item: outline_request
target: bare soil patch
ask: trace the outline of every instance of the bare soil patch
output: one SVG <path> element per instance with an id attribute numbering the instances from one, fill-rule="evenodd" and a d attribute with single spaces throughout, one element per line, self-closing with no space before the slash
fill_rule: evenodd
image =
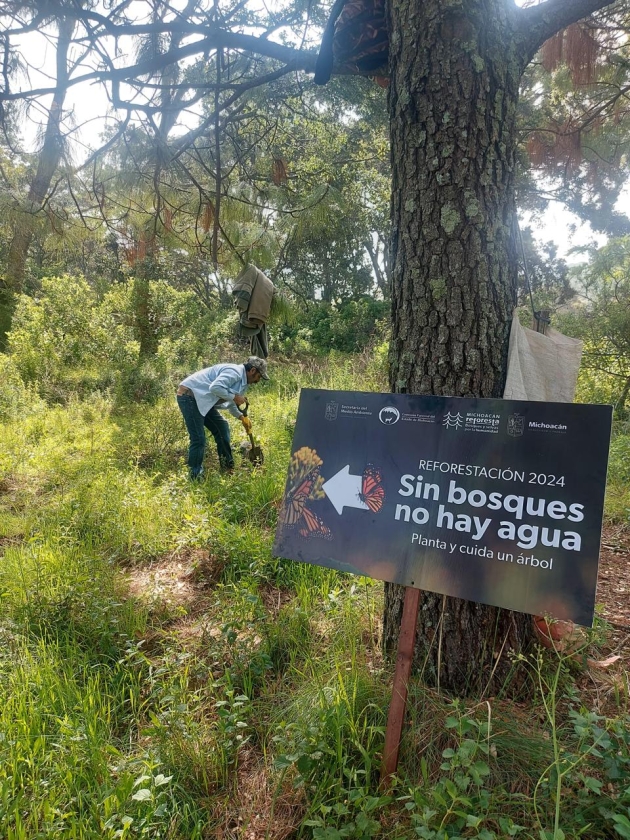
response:
<path id="1" fill-rule="evenodd" d="M 157 618 L 160 629 L 150 631 L 145 639 L 145 652 L 161 649 L 166 633 L 184 648 L 199 650 L 207 639 L 220 637 L 222 632 L 221 623 L 217 621 L 215 608 L 216 602 L 215 588 L 224 566 L 205 549 L 184 549 L 172 554 L 166 555 L 148 564 L 135 566 L 128 569 L 126 575 L 127 592 L 149 610 Z M 276 616 L 281 609 L 294 596 L 289 592 L 265 583 L 260 590 L 260 597 L 269 615 Z M 260 638 L 255 636 L 251 639 L 255 645 L 260 644 Z"/>
<path id="2" fill-rule="evenodd" d="M 130 595 L 149 605 L 160 602 L 169 607 L 180 606 L 187 610 L 193 606 L 199 597 L 199 582 L 195 580 L 198 565 L 209 562 L 209 553 L 200 549 L 168 555 L 146 565 L 136 566 L 130 569 L 127 575 L 128 590 Z"/>
<path id="3" fill-rule="evenodd" d="M 218 803 L 216 811 L 216 824 L 215 835 L 218 840 L 284 840 L 294 835 L 304 815 L 305 808 L 303 791 L 292 788 L 287 778 L 278 786 L 276 781 L 271 776 L 263 758 L 254 750 L 243 749 L 240 754 L 237 775 L 237 795 L 228 801 Z"/>
<path id="4" fill-rule="evenodd" d="M 602 535 L 602 545 L 600 553 L 596 602 L 601 605 L 603 617 L 617 629 L 630 631 L 630 528 L 625 525 L 609 525 L 604 527 Z"/>

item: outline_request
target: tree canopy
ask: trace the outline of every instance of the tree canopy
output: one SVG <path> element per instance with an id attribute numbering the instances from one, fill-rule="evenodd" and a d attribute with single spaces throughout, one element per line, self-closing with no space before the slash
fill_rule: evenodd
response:
<path id="1" fill-rule="evenodd" d="M 327 88 L 313 87 L 310 79 L 328 9 L 287 2 L 273 12 L 240 4 L 197 2 L 137 2 L 131 3 L 2 3 L 4 61 L 0 93 L 5 148 L 23 161 L 20 183 L 4 168 L 4 195 L 15 233 L 6 243 L 5 298 L 24 288 L 27 256 L 37 231 L 67 236 L 77 223 L 108 226 L 122 256 L 142 254 L 157 240 L 205 256 L 214 267 L 233 271 L 250 258 L 279 271 L 291 250 L 296 257 L 312 250 L 320 218 L 347 217 L 346 207 L 362 208 L 363 232 L 356 228 L 351 249 L 341 257 L 350 266 L 352 250 L 367 250 L 359 255 L 360 273 L 371 263 L 382 292 L 388 287 L 387 230 L 388 181 L 385 94 L 373 85 L 349 78 L 349 66 L 335 65 L 336 80 Z M 529 54 L 550 34 L 540 58 L 527 66 L 519 115 L 519 207 L 537 210 L 552 197 L 612 236 L 627 232 L 627 217 L 613 207 L 626 179 L 627 121 L 624 107 L 627 73 L 624 4 L 612 13 L 571 26 L 563 35 L 559 28 L 610 4 L 549 2 L 521 9 L 508 0 L 503 5 L 530 41 Z M 76 92 L 103 97 L 107 129 L 89 156 L 76 142 L 84 123 Z M 41 124 L 41 142 L 35 159 L 20 149 L 18 127 L 30 121 Z M 306 227 L 313 231 L 304 250 L 298 245 Z M 376 194 L 373 172 L 383 179 Z"/>

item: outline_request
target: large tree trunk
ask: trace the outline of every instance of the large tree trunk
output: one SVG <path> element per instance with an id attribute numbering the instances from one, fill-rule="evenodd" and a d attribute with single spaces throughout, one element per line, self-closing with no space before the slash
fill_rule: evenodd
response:
<path id="1" fill-rule="evenodd" d="M 62 130 L 63 106 L 68 88 L 69 78 L 68 55 L 75 23 L 72 19 L 61 19 L 58 23 L 59 34 L 56 53 L 57 85 L 49 111 L 43 142 L 39 153 L 36 171 L 31 183 L 23 211 L 18 215 L 8 252 L 5 277 L 0 282 L 0 350 L 5 349 L 7 332 L 10 328 L 16 299 L 23 289 L 28 253 L 33 238 L 37 214 L 41 212 L 63 153 L 64 140 Z"/>
<path id="2" fill-rule="evenodd" d="M 516 300 L 516 258 L 513 239 L 515 154 L 516 146 L 515 120 L 521 74 L 534 51 L 554 30 L 571 22 L 571 7 L 582 15 L 606 3 L 586 0 L 556 0 L 524 11 L 509 0 L 391 0 L 389 5 L 390 67 L 389 99 L 392 171 L 392 270 L 393 326 L 391 353 L 391 387 L 394 392 L 475 397 L 501 397 L 504 389 L 510 323 Z M 533 635 L 530 616 L 439 595 L 425 594 L 421 603 L 414 660 L 426 680 L 458 693 L 475 692 L 496 693 L 507 681 L 513 666 L 509 653 L 520 650 Z M 404 588 L 387 584 L 384 620 L 385 650 L 396 649 Z M 553 5 L 551 16 L 542 10 Z"/>

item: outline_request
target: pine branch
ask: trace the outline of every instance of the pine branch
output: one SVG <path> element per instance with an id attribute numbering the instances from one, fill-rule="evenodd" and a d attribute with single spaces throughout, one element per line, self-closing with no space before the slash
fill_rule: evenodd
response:
<path id="1" fill-rule="evenodd" d="M 313 73 L 317 55 L 313 52 L 302 51 L 255 36 L 224 31 L 218 31 L 203 39 L 163 53 L 129 66 L 87 73 L 69 80 L 68 88 L 86 82 L 100 81 L 131 82 L 139 77 L 153 74 L 185 58 L 211 51 L 222 47 L 265 56 L 285 63 L 285 71 L 301 69 Z M 36 98 L 54 92 L 55 87 L 19 91 L 14 93 L 0 92 L 0 101 L 5 101 Z"/>

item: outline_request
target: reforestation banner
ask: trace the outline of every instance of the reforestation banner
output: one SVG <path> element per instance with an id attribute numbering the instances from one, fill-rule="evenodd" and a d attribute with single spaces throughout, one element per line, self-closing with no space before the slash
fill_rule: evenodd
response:
<path id="1" fill-rule="evenodd" d="M 303 389 L 301 395 L 285 492 L 273 554 L 531 614 L 545 614 L 591 626 L 593 616 L 612 413 L 611 406 L 402 395 Z"/>

